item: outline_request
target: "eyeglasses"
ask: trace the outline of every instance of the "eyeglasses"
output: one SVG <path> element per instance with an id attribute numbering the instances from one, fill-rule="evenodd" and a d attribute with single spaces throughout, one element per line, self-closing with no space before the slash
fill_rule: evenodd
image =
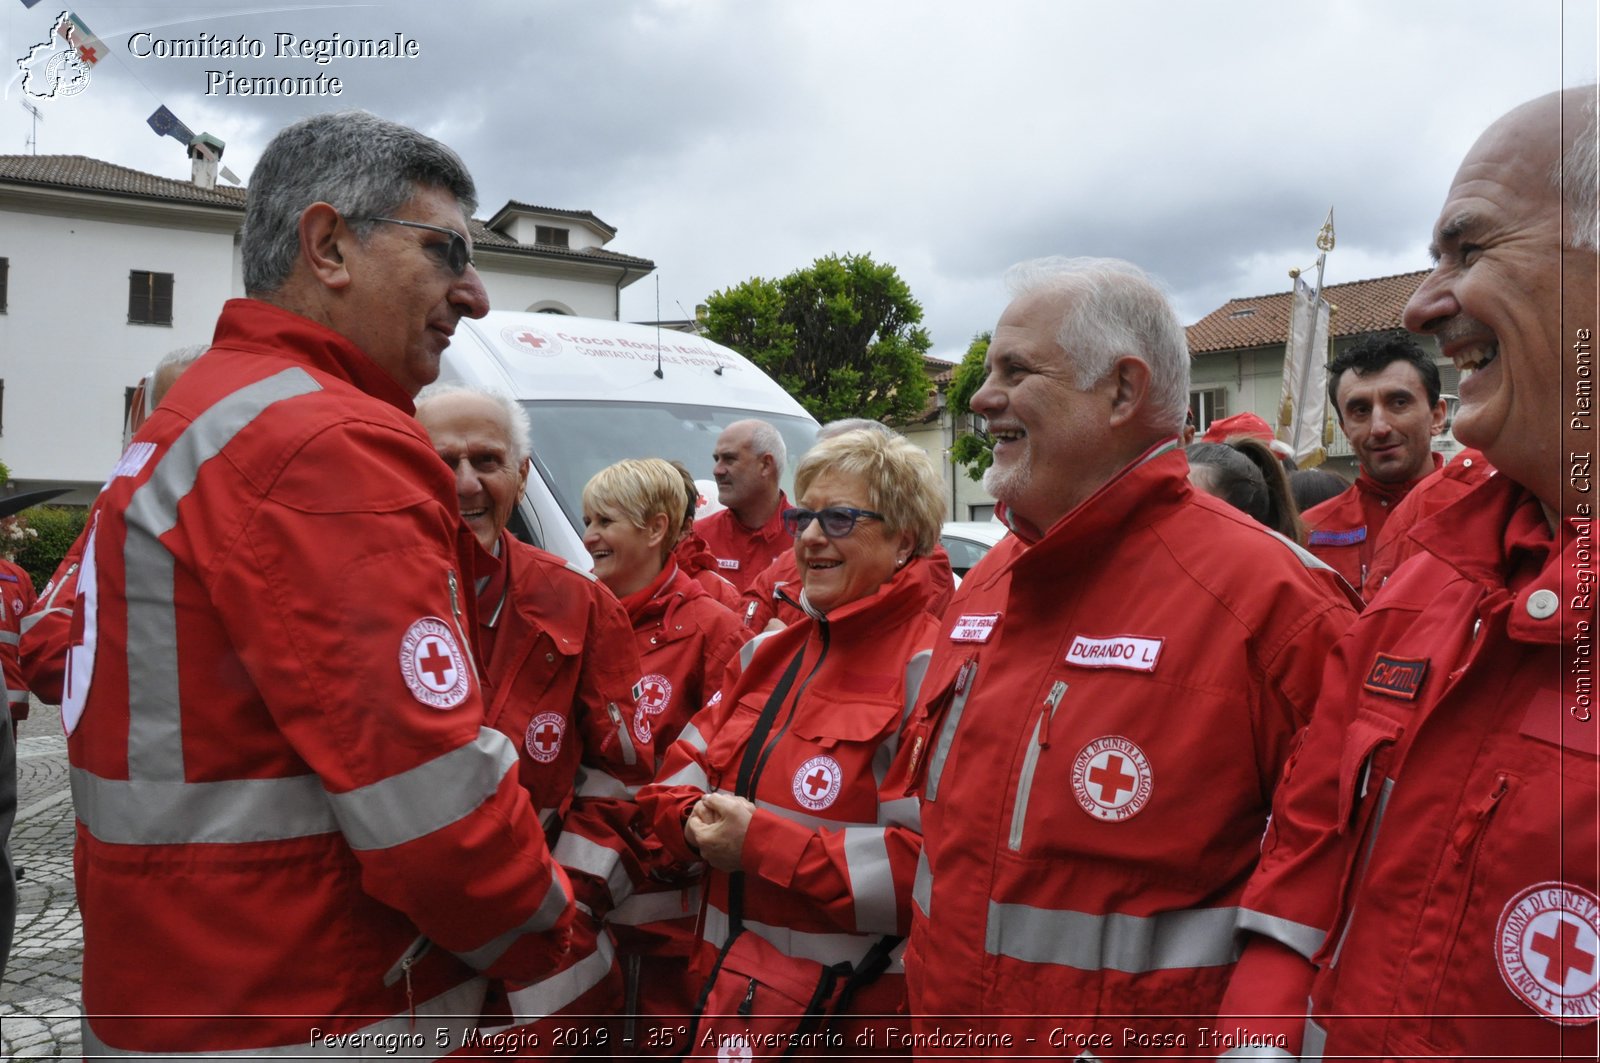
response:
<path id="1" fill-rule="evenodd" d="M 822 533 L 829 538 L 842 538 L 851 534 L 861 519 L 884 520 L 884 516 L 876 512 L 851 507 L 835 506 L 816 511 L 793 507 L 785 509 L 782 514 L 783 525 L 790 535 L 797 537 L 805 531 L 814 520 L 819 520 Z"/>
<path id="2" fill-rule="evenodd" d="M 465 271 L 473 262 L 465 237 L 454 229 L 415 221 L 373 216 L 364 221 L 379 222 L 426 230 L 446 235 L 451 238 L 448 245 L 427 245 L 430 249 L 444 247 L 444 264 L 458 277 L 463 275 Z M 364 219 L 351 219 L 357 221 Z"/>

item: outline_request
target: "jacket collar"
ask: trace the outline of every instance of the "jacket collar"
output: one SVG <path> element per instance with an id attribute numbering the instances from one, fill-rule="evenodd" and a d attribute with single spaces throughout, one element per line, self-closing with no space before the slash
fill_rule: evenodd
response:
<path id="1" fill-rule="evenodd" d="M 250 298 L 237 298 L 226 301 L 212 340 L 214 345 L 253 351 L 301 363 L 321 372 L 348 382 L 363 392 L 390 404 L 408 415 L 415 414 L 412 399 L 391 375 L 344 336 L 306 317 L 262 300 Z"/>
<path id="2" fill-rule="evenodd" d="M 1102 543 L 1117 540 L 1131 530 L 1148 524 L 1180 505 L 1193 494 L 1187 478 L 1188 460 L 1176 439 L 1169 439 L 1150 448 L 1119 472 L 1042 535 L 1007 511 L 1002 517 L 1014 533 L 1029 546 L 1015 555 L 1011 564 L 1022 567 L 1035 557 L 1055 560 L 1064 552 L 1080 552 L 1086 548 L 1098 549 Z"/>

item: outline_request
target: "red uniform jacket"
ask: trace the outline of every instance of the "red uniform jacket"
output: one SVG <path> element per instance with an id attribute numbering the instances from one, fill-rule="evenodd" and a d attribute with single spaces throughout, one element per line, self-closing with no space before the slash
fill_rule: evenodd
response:
<path id="1" fill-rule="evenodd" d="M 722 575 L 716 557 L 711 554 L 704 540 L 692 531 L 673 550 L 672 558 L 683 572 L 702 586 L 713 599 L 732 611 L 740 609 L 740 591 Z"/>
<path id="2" fill-rule="evenodd" d="M 62 698 L 62 687 L 68 646 L 71 640 L 72 604 L 78 594 L 77 577 L 88 535 L 89 522 L 74 542 L 31 608 L 22 619 L 20 627 L 20 673 L 24 686 L 46 704 L 59 705 Z"/>
<path id="3" fill-rule="evenodd" d="M 1296 733 L 1308 716 L 1326 653 L 1355 615 L 1347 587 L 1320 562 L 1219 500 L 1189 488 L 1185 455 L 1171 442 L 1128 468 L 1042 536 L 998 547 L 967 575 L 945 615 L 921 699 L 904 741 L 917 760 L 911 779 L 923 795 L 924 859 L 918 870 L 906 975 L 919 1033 L 933 1034 L 945 1015 L 961 1015 L 961 1029 L 1014 1040 L 993 1054 L 1033 1051 L 1104 1057 L 1201 1051 L 1196 1028 L 1214 1014 L 1233 959 L 1239 897 L 1257 856 L 1271 794 Z M 969 1053 L 933 1042 L 927 1055 Z M 1148 1040 L 1124 1040 L 1124 1026 Z"/>
<path id="4" fill-rule="evenodd" d="M 1592 664 L 1572 656 L 1578 633 L 1594 630 L 1594 581 L 1573 574 L 1593 570 L 1593 520 L 1568 521 L 1556 542 L 1533 495 L 1498 475 L 1412 532 L 1424 552 L 1392 577 L 1331 656 L 1315 715 L 1278 794 L 1259 869 L 1245 893 L 1244 928 L 1255 932 L 1228 993 L 1229 1015 L 1302 1012 L 1310 995 L 1311 1014 L 1304 1027 L 1306 1058 L 1594 1058 L 1600 995 L 1600 907 L 1595 809 L 1600 801 Z M 1252 1021 L 1246 1029 L 1299 1035 L 1302 1027 Z"/>
<path id="5" fill-rule="evenodd" d="M 683 836 L 683 825 L 695 801 L 708 790 L 732 790 L 753 727 L 779 679 L 798 652 L 804 656 L 797 680 L 770 733 L 774 746 L 754 784 L 756 812 L 743 849 L 745 925 L 780 951 L 828 963 L 859 961 L 882 936 L 904 934 L 908 926 L 911 880 L 921 844 L 916 805 L 889 776 L 905 718 L 916 696 L 937 621 L 928 611 L 930 582 L 916 570 L 928 562 L 918 558 L 868 597 L 840 606 L 825 620 L 810 619 L 747 644 L 750 659 L 737 679 L 684 729 L 660 770 L 657 783 L 641 791 L 640 800 L 663 845 L 685 864 L 696 861 Z M 708 870 L 702 933 L 702 975 L 727 936 L 727 874 Z M 904 1011 L 902 970 L 897 951 L 889 972 L 857 994 L 854 1010 L 863 1013 Z"/>
<path id="6" fill-rule="evenodd" d="M 21 670 L 19 658 L 20 630 L 24 614 L 34 606 L 35 597 L 33 584 L 27 572 L 15 563 L 0 558 L 0 664 L 3 668 L 7 701 L 12 721 L 18 721 L 27 718 L 29 710 L 28 686 Z"/>
<path id="7" fill-rule="evenodd" d="M 711 554 L 716 558 L 719 572 L 740 592 L 744 592 L 761 572 L 782 554 L 792 549 L 793 539 L 783 527 L 782 512 L 791 505 L 781 491 L 777 509 L 764 526 L 752 530 L 742 524 L 730 509 L 725 509 L 695 521 L 694 533 L 702 538 Z"/>
<path id="8" fill-rule="evenodd" d="M 1307 548 L 1345 578 L 1353 588 L 1364 595 L 1377 539 L 1394 507 L 1426 477 L 1399 484 L 1385 484 L 1374 480 L 1362 470 L 1354 484 L 1343 492 L 1309 509 L 1302 514 L 1310 533 Z M 1434 471 L 1442 466 L 1442 457 L 1436 453 L 1432 455 Z"/>
<path id="9" fill-rule="evenodd" d="M 1496 472 L 1478 450 L 1467 449 L 1460 452 L 1451 462 L 1422 480 L 1392 511 L 1377 538 L 1366 581 L 1374 595 L 1400 565 L 1421 550 L 1409 536 L 1413 527 L 1454 502 Z"/>
<path id="10" fill-rule="evenodd" d="M 551 856 L 516 774 L 516 748 L 484 722 L 471 633 L 470 537 L 460 525 L 453 484 L 392 378 L 339 334 L 261 301 L 227 302 L 210 352 L 187 372 L 135 437 L 98 500 L 79 581 L 64 707 L 77 822 L 75 878 L 84 931 L 85 1053 L 316 1050 L 318 1035 L 378 1035 L 439 1026 L 456 1039 L 484 993 L 475 972 L 536 978 L 563 953 L 572 911 L 569 883 Z"/>
<path id="11" fill-rule="evenodd" d="M 551 977 L 510 989 L 509 997 L 514 1020 L 524 1024 L 560 1014 L 600 1014 L 620 1006 L 620 976 L 611 942 L 598 923 L 612 906 L 626 897 L 642 874 L 641 855 L 631 825 L 638 812 L 630 791 L 651 779 L 654 766 L 652 750 L 635 742 L 628 727 L 635 713 L 632 692 L 640 668 L 626 614 L 613 595 L 589 573 L 504 532 L 498 544 L 506 566 L 503 601 L 480 599 L 479 621 L 495 628 L 488 664 L 488 725 L 510 738 L 519 752 L 519 776 L 534 802 L 557 860 L 566 868 L 582 907 L 573 949 Z M 563 1047 L 542 1040 L 545 1052 Z"/>

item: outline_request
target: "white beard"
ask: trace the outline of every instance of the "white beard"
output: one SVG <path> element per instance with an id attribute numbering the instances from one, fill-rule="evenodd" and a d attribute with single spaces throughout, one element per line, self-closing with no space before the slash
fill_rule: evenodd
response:
<path id="1" fill-rule="evenodd" d="M 1031 464 L 1025 461 L 1013 464 L 1005 469 L 992 465 L 985 471 L 982 481 L 983 489 L 997 500 L 1011 507 L 1029 486 L 1031 478 Z"/>

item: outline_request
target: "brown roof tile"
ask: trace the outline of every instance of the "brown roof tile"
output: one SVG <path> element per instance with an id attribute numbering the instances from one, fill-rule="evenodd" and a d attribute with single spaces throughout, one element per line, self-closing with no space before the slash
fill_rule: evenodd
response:
<path id="1" fill-rule="evenodd" d="M 1287 341 L 1292 292 L 1233 299 L 1186 329 L 1191 355 L 1282 344 Z M 1401 328 L 1403 308 L 1429 272 L 1420 271 L 1323 287 L 1323 296 L 1335 309 L 1329 326 L 1334 337 Z"/>
<path id="2" fill-rule="evenodd" d="M 523 203 L 519 201 L 510 200 L 490 218 L 491 222 L 497 221 L 506 213 L 519 210 L 584 221 L 588 222 L 606 232 L 608 240 L 616 236 L 617 230 L 588 210 L 577 210 L 548 207 Z"/>
<path id="3" fill-rule="evenodd" d="M 487 226 L 484 221 L 475 218 L 470 221 L 471 235 L 474 246 L 541 256 L 637 267 L 653 271 L 655 263 L 651 260 L 598 248 L 574 249 L 544 244 L 522 244 Z"/>
<path id="4" fill-rule="evenodd" d="M 189 181 L 161 177 L 79 155 L 0 155 L 0 183 L 14 183 L 101 193 L 117 196 L 185 203 L 243 210 L 246 191 L 241 187 L 221 186 L 211 190 L 201 189 Z"/>

